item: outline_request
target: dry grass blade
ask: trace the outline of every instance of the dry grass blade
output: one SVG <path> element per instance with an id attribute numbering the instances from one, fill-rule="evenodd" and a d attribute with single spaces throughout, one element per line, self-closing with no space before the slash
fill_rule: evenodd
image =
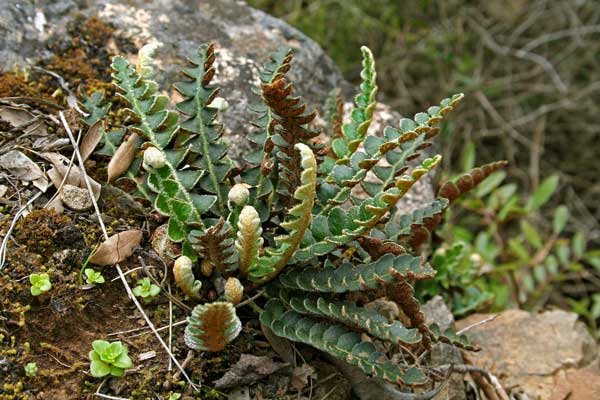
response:
<path id="1" fill-rule="evenodd" d="M 135 157 L 136 151 L 136 143 L 139 137 L 137 133 L 132 133 L 126 141 L 122 142 L 109 162 L 107 170 L 108 174 L 108 182 L 111 182 L 127 171 L 131 165 Z"/>
<path id="2" fill-rule="evenodd" d="M 83 161 L 87 160 L 103 137 L 102 130 L 102 121 L 100 120 L 90 126 L 86 134 L 83 138 L 79 148 Z"/>
<path id="3" fill-rule="evenodd" d="M 132 255 L 133 249 L 141 243 L 142 235 L 142 231 L 138 230 L 127 230 L 114 235 L 109 238 L 102 243 L 91 256 L 89 260 L 90 263 L 103 266 L 114 265 L 125 260 L 127 258 Z"/>

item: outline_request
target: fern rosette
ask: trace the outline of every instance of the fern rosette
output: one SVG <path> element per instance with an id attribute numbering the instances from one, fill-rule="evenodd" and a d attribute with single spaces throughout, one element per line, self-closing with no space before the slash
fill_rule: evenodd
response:
<path id="1" fill-rule="evenodd" d="M 437 225 L 450 203 L 505 164 L 489 164 L 442 186 L 436 199 L 407 215 L 400 214 L 396 205 L 417 182 L 441 163 L 441 156 L 423 154 L 439 131 L 438 125 L 458 104 L 464 95 L 455 95 L 378 133 L 369 132 L 375 109 L 377 89 L 375 63 L 371 51 L 363 46 L 362 81 L 347 123 L 343 124 L 343 102 L 338 92 L 328 104 L 329 139 L 324 139 L 312 125 L 316 115 L 295 92 L 287 76 L 292 64 L 293 52 L 284 47 L 273 54 L 260 75 L 260 104 L 255 107 L 258 117 L 247 139 L 257 147 L 237 163 L 228 158 L 220 114 L 226 106 L 224 100 L 216 100 L 220 90 L 211 83 L 216 72 L 214 45 L 202 45 L 182 70 L 184 80 L 173 85 L 183 99 L 170 111 L 167 97 L 159 93 L 151 65 L 152 46 L 142 49 L 136 69 L 123 57 L 113 57 L 113 81 L 127 107 L 128 129 L 103 131 L 103 155 L 113 155 L 124 142 L 133 138 L 137 157 L 125 175 L 167 220 L 168 239 L 182 245 L 182 255 L 174 262 L 173 277 L 187 300 L 203 303 L 193 307 L 184 336 L 186 345 L 197 351 L 221 351 L 242 332 L 242 323 L 235 310 L 249 303 L 258 313 L 264 329 L 288 340 L 304 343 L 353 365 L 372 376 L 403 386 L 423 385 L 434 378 L 414 355 L 431 348 L 433 342 L 444 342 L 469 350 L 475 350 L 466 337 L 427 324 L 414 293 L 414 281 L 433 279 L 436 272 L 420 255 L 415 255 Z M 82 106 L 90 113 L 85 121 L 89 126 L 99 123 L 112 107 L 104 105 L 101 94 L 84 95 Z M 385 296 L 394 303 L 404 318 L 391 320 L 375 309 L 364 307 L 364 300 Z M 402 352 L 403 363 L 393 362 L 395 352 Z M 379 346 L 377 342 L 387 342 L 394 346 Z"/>

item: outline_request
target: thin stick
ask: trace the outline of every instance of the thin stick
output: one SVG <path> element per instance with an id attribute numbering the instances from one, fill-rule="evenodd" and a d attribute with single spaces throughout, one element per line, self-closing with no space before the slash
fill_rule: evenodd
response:
<path id="1" fill-rule="evenodd" d="M 488 322 L 492 321 L 497 318 L 498 314 L 495 314 L 485 319 L 472 324 L 456 332 L 457 335 L 460 335 L 475 327 L 482 325 Z"/>
<path id="2" fill-rule="evenodd" d="M 142 330 L 146 330 L 149 328 L 145 326 L 143 327 L 135 328 L 123 331 L 108 333 L 107 336 L 118 336 L 124 334 L 136 332 L 138 332 Z M 186 320 L 182 320 L 173 324 L 173 326 L 177 326 L 182 324 L 186 322 Z M 169 328 L 167 327 L 169 326 L 164 326 L 156 329 L 158 330 L 156 331 L 161 331 Z"/>
<path id="3" fill-rule="evenodd" d="M 133 293 L 119 264 L 115 264 L 115 266 L 125 289 L 130 299 L 142 315 L 144 319 L 162 346 L 179 369 L 185 378 L 195 391 L 198 391 L 198 387 L 194 384 L 170 350 L 169 348 L 155 328 L 152 322 Z M 83 161 L 76 142 L 62 111 L 59 112 L 61 121 L 71 141 L 77 156 L 80 170 L 83 176 L 101 228 L 105 239 L 109 238 L 106 228 L 102 219 L 101 214 L 85 169 Z"/>
<path id="4" fill-rule="evenodd" d="M 113 396 L 107 395 L 100 393 L 100 391 L 106 381 L 106 379 L 104 379 L 98 387 L 96 392 L 93 394 L 96 396 L 107 399 L 116 400 L 127 400 L 129 399 Z"/>
<path id="5" fill-rule="evenodd" d="M 241 302 L 234 307 L 238 308 L 241 307 L 249 303 L 254 301 L 254 300 L 263 295 L 266 291 L 266 289 L 264 289 L 260 291 L 255 295 Z"/>

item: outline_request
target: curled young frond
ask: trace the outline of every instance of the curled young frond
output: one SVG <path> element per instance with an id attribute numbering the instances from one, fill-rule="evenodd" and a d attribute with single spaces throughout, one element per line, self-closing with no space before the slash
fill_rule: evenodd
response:
<path id="1" fill-rule="evenodd" d="M 227 279 L 224 289 L 224 299 L 235 305 L 241 302 L 243 295 L 244 291 L 244 287 L 238 279 L 234 277 L 231 277 Z"/>
<path id="2" fill-rule="evenodd" d="M 253 269 L 263 245 L 262 230 L 260 219 L 257 211 L 251 206 L 245 206 L 240 213 L 238 220 L 238 226 L 237 239 L 235 245 L 239 254 L 239 265 L 240 271 L 245 278 L 248 274 L 248 270 Z"/>
<path id="3" fill-rule="evenodd" d="M 294 148 L 300 153 L 301 165 L 300 186 L 294 191 L 294 198 L 300 202 L 286 212 L 290 217 L 281 224 L 282 228 L 286 230 L 287 234 L 275 237 L 278 247 L 274 249 L 270 248 L 265 249 L 267 255 L 259 258 L 257 263 L 249 270 L 249 278 L 255 282 L 265 283 L 274 278 L 287 264 L 298 248 L 303 237 L 311 222 L 317 181 L 317 166 L 315 157 L 310 148 L 302 143 L 297 143 Z"/>
<path id="4" fill-rule="evenodd" d="M 242 328 L 241 323 L 232 304 L 228 302 L 215 302 L 196 306 L 192 311 L 192 315 L 188 318 L 188 324 L 185 329 L 184 338 L 186 345 L 196 351 L 208 351 L 215 352 L 223 350 L 227 344 L 234 340 L 239 334 Z"/>
<path id="5" fill-rule="evenodd" d="M 193 271 L 193 262 L 188 256 L 180 256 L 175 262 L 173 268 L 173 274 L 178 287 L 188 296 L 193 299 L 199 299 L 199 292 L 202 286 L 202 282 L 195 279 Z"/>

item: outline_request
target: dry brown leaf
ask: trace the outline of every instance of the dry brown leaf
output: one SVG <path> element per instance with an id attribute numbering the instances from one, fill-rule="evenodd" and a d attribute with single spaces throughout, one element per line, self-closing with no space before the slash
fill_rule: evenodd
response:
<path id="1" fill-rule="evenodd" d="M 219 379 L 214 382 L 215 389 L 222 389 L 251 384 L 264 377 L 274 373 L 289 365 L 285 363 L 274 362 L 269 356 L 257 356 L 249 354 L 242 354 L 238 362 L 234 365 Z"/>
<path id="2" fill-rule="evenodd" d="M 102 121 L 100 120 L 90 126 L 81 142 L 79 148 L 81 156 L 83 161 L 87 160 L 94 150 L 102 138 L 103 134 Z"/>
<path id="3" fill-rule="evenodd" d="M 50 152 L 45 152 L 40 154 L 43 157 L 52 163 L 53 167 L 47 173 L 55 187 L 58 189 L 64 177 L 67 173 L 70 160 L 66 157 L 58 153 Z M 73 165 L 64 184 L 68 184 L 82 188 L 87 189 L 84 177 L 77 165 Z M 99 199 L 101 191 L 101 185 L 90 177 L 88 176 L 94 195 L 96 201 Z"/>
<path id="4" fill-rule="evenodd" d="M 113 265 L 123 261 L 133 253 L 133 249 L 141 242 L 142 236 L 142 230 L 127 230 L 111 236 L 98 247 L 91 256 L 89 260 L 90 263 L 102 266 Z"/>
<path id="5" fill-rule="evenodd" d="M 48 186 L 48 180 L 46 176 L 39 166 L 23 153 L 17 150 L 12 150 L 0 156 L 0 167 L 4 168 L 13 176 L 17 179 L 25 181 L 30 181 L 38 188 L 42 191 L 45 192 Z"/>
<path id="6" fill-rule="evenodd" d="M 39 136 L 47 134 L 47 129 L 48 127 L 44 121 L 38 118 L 28 111 L 22 108 L 10 106 L 0 106 L 0 118 L 10 124 L 15 128 L 24 127 L 24 133 L 31 134 Z"/>
<path id="7" fill-rule="evenodd" d="M 137 133 L 132 133 L 127 140 L 121 143 L 121 144 L 112 157 L 107 167 L 108 177 L 108 182 L 111 182 L 127 171 L 133 162 L 136 152 L 136 142 L 139 137 Z"/>
<path id="8" fill-rule="evenodd" d="M 265 325 L 261 323 L 261 330 L 271 346 L 280 357 L 286 362 L 290 364 L 295 364 L 295 355 L 294 350 L 291 344 L 290 340 L 276 335 Z"/>

